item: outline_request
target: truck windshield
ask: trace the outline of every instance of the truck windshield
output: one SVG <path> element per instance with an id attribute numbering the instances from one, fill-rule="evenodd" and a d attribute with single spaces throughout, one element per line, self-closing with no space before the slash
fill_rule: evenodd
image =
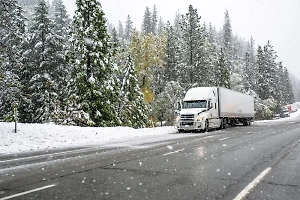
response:
<path id="1" fill-rule="evenodd" d="M 206 100 L 196 100 L 192 101 L 184 101 L 183 103 L 183 107 L 184 109 L 189 108 L 206 108 Z"/>

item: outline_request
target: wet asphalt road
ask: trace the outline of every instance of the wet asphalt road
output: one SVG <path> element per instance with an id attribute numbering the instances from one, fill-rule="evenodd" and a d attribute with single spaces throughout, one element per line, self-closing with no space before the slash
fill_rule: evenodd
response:
<path id="1" fill-rule="evenodd" d="M 205 133 L 185 133 L 190 137 L 147 144 L 143 144 L 119 148 L 103 148 L 97 147 L 73 150 L 68 150 L 70 155 L 61 156 L 61 152 L 57 152 L 58 159 L 51 160 L 43 157 L 41 153 L 39 158 L 34 161 L 18 163 L 10 163 L 10 168 L 0 168 L 0 200 L 9 199 L 23 200 L 36 199 L 165 199 L 264 199 L 300 199 L 300 123 L 298 118 L 293 120 L 279 123 L 255 123 L 251 126 L 241 126 L 233 127 L 223 130 L 216 130 Z"/>

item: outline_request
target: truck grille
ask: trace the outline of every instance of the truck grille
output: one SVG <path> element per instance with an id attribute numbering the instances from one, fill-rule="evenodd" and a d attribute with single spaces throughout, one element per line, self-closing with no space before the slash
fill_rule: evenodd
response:
<path id="1" fill-rule="evenodd" d="M 193 114 L 190 114 L 186 115 L 181 115 L 180 117 L 182 122 L 183 121 L 194 121 L 194 115 Z"/>

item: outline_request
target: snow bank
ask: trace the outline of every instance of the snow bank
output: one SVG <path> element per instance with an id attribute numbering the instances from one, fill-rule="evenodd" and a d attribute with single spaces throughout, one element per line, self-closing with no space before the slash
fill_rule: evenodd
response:
<path id="1" fill-rule="evenodd" d="M 151 136 L 166 135 L 177 131 L 172 127 L 161 127 L 155 128 L 135 129 L 127 127 L 110 127 L 104 128 L 67 126 L 63 126 L 51 124 L 18 124 L 17 133 L 14 132 L 14 123 L 8 123 L 0 122 L 0 154 L 16 153 L 21 152 L 39 150 L 69 147 L 85 146 L 103 144 L 114 141 L 123 141 Z"/>
<path id="2" fill-rule="evenodd" d="M 256 124 L 264 123 L 268 123 L 272 122 L 272 123 L 276 122 L 274 123 L 279 122 L 284 122 L 291 121 L 291 120 L 299 117 L 300 115 L 300 110 L 299 110 L 295 112 L 290 114 L 290 117 L 276 119 L 274 120 L 263 120 L 253 122 Z"/>

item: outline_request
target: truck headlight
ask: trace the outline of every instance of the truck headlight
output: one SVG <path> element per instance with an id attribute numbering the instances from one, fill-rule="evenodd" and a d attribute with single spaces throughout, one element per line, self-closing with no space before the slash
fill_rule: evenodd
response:
<path id="1" fill-rule="evenodd" d="M 180 116 L 177 116 L 176 118 L 176 122 L 178 122 L 180 120 Z"/>
<path id="2" fill-rule="evenodd" d="M 197 119 L 197 121 L 203 121 L 204 119 L 204 117 L 203 116 L 199 116 Z"/>

